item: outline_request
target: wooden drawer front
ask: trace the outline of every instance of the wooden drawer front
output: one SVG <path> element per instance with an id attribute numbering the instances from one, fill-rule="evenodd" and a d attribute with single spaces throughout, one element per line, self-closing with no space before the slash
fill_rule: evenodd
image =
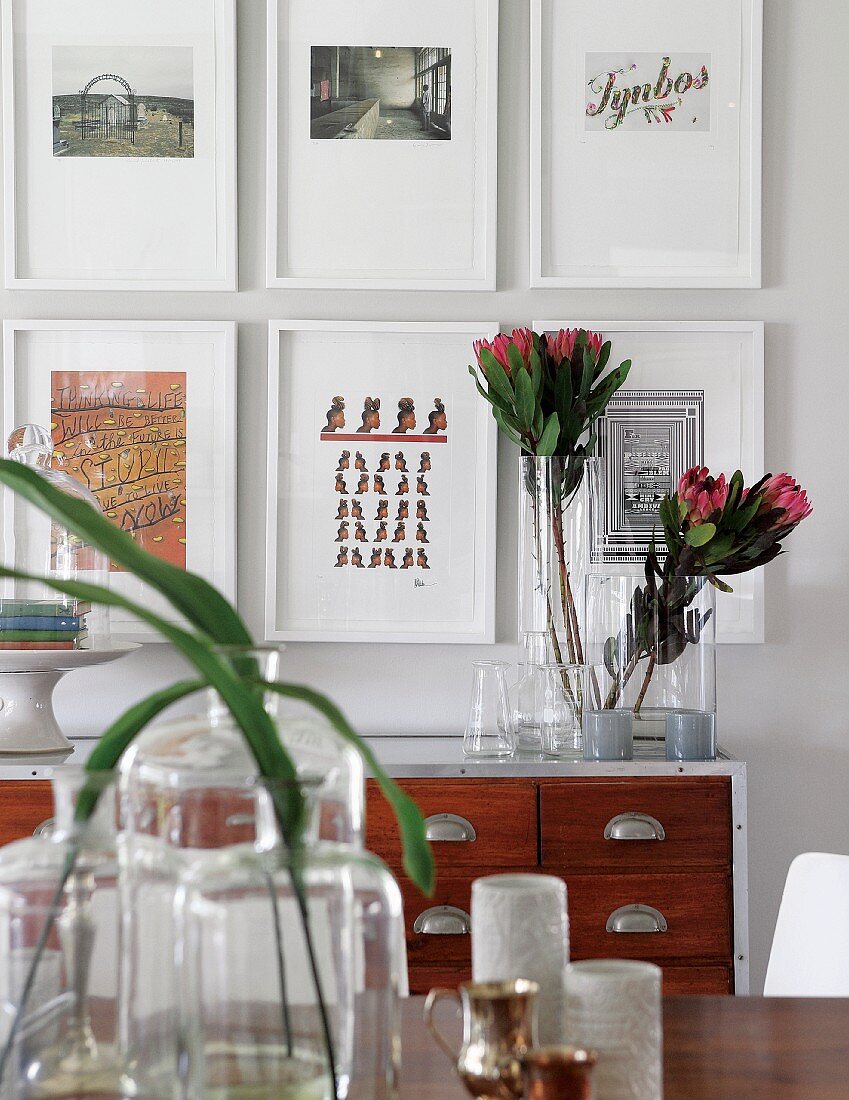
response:
<path id="1" fill-rule="evenodd" d="M 567 878 L 570 921 L 571 953 L 574 958 L 618 957 L 650 959 L 656 961 L 672 959 L 732 959 L 732 912 L 730 876 L 725 873 L 681 874 L 603 875 L 571 875 Z M 666 922 L 666 932 L 607 932 L 607 922 L 619 909 L 638 904 L 657 911 Z M 629 923 L 629 913 L 622 913 L 621 923 Z M 651 920 L 650 914 L 642 914 L 640 920 Z"/>
<path id="2" fill-rule="evenodd" d="M 32 836 L 35 828 L 53 816 L 53 801 L 50 781 L 32 780 L 0 781 L 0 845 L 16 840 Z"/>
<path id="3" fill-rule="evenodd" d="M 734 992 L 733 968 L 718 966 L 695 966 L 691 967 L 663 966 L 663 994 L 668 995 L 727 995 Z"/>
<path id="4" fill-rule="evenodd" d="M 433 847 L 438 873 L 473 870 L 480 876 L 499 869 L 538 864 L 536 786 L 533 781 L 517 780 L 414 780 L 398 784 L 418 805 L 426 819 L 449 813 L 472 826 L 476 838 L 472 841 L 434 840 Z M 367 847 L 385 861 L 397 875 L 401 869 L 401 849 L 394 815 L 374 782 L 369 780 L 367 791 Z M 454 824 L 453 831 L 465 828 Z M 433 828 L 439 828 L 441 823 L 435 822 Z"/>
<path id="5" fill-rule="evenodd" d="M 540 784 L 541 845 L 543 867 L 556 866 L 560 874 L 575 869 L 599 868 L 629 870 L 633 868 L 666 870 L 679 866 L 729 866 L 731 861 L 731 827 L 730 780 L 725 776 L 609 780 L 589 778 L 577 780 L 545 781 Z M 605 830 L 623 814 L 640 814 L 637 820 L 612 826 L 612 831 L 635 831 L 650 835 L 655 828 L 652 819 L 661 825 L 665 839 L 605 839 Z"/>

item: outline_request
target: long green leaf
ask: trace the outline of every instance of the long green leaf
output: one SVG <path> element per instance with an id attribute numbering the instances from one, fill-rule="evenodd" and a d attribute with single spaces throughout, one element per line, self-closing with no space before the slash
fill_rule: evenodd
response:
<path id="1" fill-rule="evenodd" d="M 540 439 L 537 445 L 537 454 L 542 457 L 548 457 L 555 453 L 560 432 L 560 426 L 558 416 L 555 411 L 547 419 Z"/>
<path id="2" fill-rule="evenodd" d="M 525 434 L 530 434 L 533 430 L 534 419 L 536 404 L 532 383 L 528 372 L 523 368 L 516 377 L 515 384 L 516 409 L 519 422 Z"/>
<path id="3" fill-rule="evenodd" d="M 75 598 L 109 606 L 122 607 L 153 627 L 177 648 L 198 670 L 207 682 L 218 691 L 245 737 L 262 776 L 293 781 L 297 778 L 294 765 L 280 743 L 275 726 L 263 707 L 261 697 L 238 677 L 226 661 L 216 653 L 208 641 L 168 622 L 146 608 L 112 590 L 84 582 L 49 578 L 49 584 L 57 590 Z M 285 837 L 290 844 L 299 837 L 304 821 L 304 801 L 296 783 L 292 782 L 287 805 L 280 822 Z M 21 580 L 44 582 L 45 578 L 0 566 L 0 577 L 9 577 Z"/>
<path id="4" fill-rule="evenodd" d="M 131 707 L 110 725 L 99 740 L 85 765 L 86 770 L 92 772 L 105 772 L 114 770 L 124 752 L 142 729 L 168 707 L 183 698 L 208 686 L 202 680 L 179 682 L 148 697 Z M 75 817 L 79 820 L 88 820 L 95 808 L 102 790 L 94 783 L 89 783 L 80 791 L 75 810 Z"/>
<path id="5" fill-rule="evenodd" d="M 484 349 L 481 353 L 481 361 L 488 387 L 496 392 L 505 405 L 512 408 L 514 403 L 513 388 L 504 368 L 491 352 Z"/>
<path id="6" fill-rule="evenodd" d="M 57 488 L 33 469 L 12 460 L 0 459 L 0 481 L 39 509 L 62 523 L 72 532 L 106 554 L 114 561 L 158 590 L 184 618 L 221 644 L 250 645 L 252 640 L 247 628 L 233 607 L 215 588 L 202 578 L 153 556 L 145 551 L 127 534 L 119 529 L 88 503 Z"/>
<path id="7" fill-rule="evenodd" d="M 496 409 L 501 409 L 512 412 L 513 408 L 512 400 L 509 406 L 506 404 L 494 389 L 487 390 L 481 385 L 478 374 L 474 367 L 470 366 L 468 368 L 469 372 L 475 380 L 476 387 L 479 394 Z"/>
<path id="8" fill-rule="evenodd" d="M 384 796 L 394 811 L 401 834 L 404 856 L 404 867 L 411 879 L 426 895 L 431 896 L 435 885 L 435 871 L 433 855 L 425 834 L 425 824 L 418 806 L 407 796 L 387 774 L 367 744 L 355 732 L 339 708 L 319 692 L 303 686 L 280 682 L 261 681 L 261 686 L 282 696 L 302 701 L 322 713 L 342 737 L 356 748 L 379 785 Z"/>

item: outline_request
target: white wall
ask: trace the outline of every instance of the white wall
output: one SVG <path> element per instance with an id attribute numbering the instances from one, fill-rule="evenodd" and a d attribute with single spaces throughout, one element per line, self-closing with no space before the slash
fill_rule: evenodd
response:
<path id="1" fill-rule="evenodd" d="M 845 92 L 844 46 L 849 34 L 849 7 L 841 0 L 767 0 L 765 35 L 765 288 L 761 291 L 528 291 L 528 30 L 526 0 L 502 0 L 501 42 L 499 287 L 497 294 L 264 291 L 264 3 L 240 3 L 240 241 L 242 293 L 235 295 L 170 294 L 0 293 L 3 317 L 70 318 L 227 318 L 239 320 L 240 604 L 255 625 L 260 622 L 263 532 L 266 323 L 270 317 L 462 320 L 497 318 L 508 324 L 525 323 L 535 316 L 610 319 L 765 319 L 767 323 L 766 447 L 769 470 L 790 470 L 810 489 L 817 512 L 789 542 L 790 554 L 769 567 L 766 646 L 725 648 L 720 654 L 720 717 L 723 743 L 750 763 L 753 987 L 762 981 L 783 879 L 791 857 L 807 848 L 849 852 L 849 675 L 846 670 L 849 587 L 846 579 L 849 512 L 840 488 L 845 476 L 849 273 L 849 223 L 844 212 L 849 158 L 840 108 Z M 483 655 L 465 647 L 405 647 L 403 661 L 416 672 L 396 680 L 399 653 L 381 645 L 291 645 L 284 663 L 286 675 L 310 681 L 332 693 L 364 733 L 461 729 L 473 657 Z M 59 690 L 60 718 L 72 734 L 95 733 L 130 700 L 177 675 L 173 658 L 163 647 L 150 646 L 121 666 L 70 677 Z M 499 657 L 515 658 L 515 457 L 503 446 L 500 457 Z M 653 200 L 660 202 L 670 181 L 660 181 Z"/>

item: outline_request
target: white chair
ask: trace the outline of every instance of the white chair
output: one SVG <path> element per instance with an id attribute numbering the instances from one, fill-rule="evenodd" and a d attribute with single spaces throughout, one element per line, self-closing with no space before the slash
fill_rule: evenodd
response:
<path id="1" fill-rule="evenodd" d="M 807 852 L 794 859 L 789 869 L 777 921 L 764 987 L 764 996 L 849 997 L 849 856 Z"/>

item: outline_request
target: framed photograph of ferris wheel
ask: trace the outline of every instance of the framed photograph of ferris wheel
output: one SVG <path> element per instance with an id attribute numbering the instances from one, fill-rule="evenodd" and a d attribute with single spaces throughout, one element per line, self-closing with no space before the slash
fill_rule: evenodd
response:
<path id="1" fill-rule="evenodd" d="M 3 7 L 3 80 L 5 208 L 5 284 L 11 289 L 236 290 L 235 67 L 235 0 L 147 0 L 144 5 L 111 5 L 106 16 L 99 0 L 9 0 Z"/>

